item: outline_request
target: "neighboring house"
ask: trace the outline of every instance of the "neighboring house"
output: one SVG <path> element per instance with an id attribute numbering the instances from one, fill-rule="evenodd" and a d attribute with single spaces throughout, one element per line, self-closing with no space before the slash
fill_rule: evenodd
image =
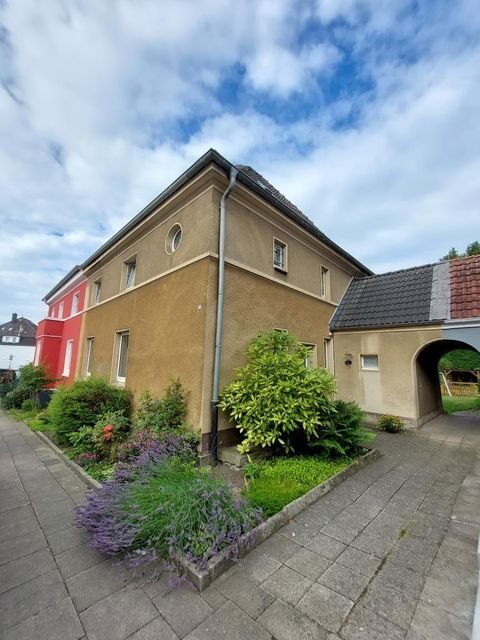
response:
<path id="1" fill-rule="evenodd" d="M 18 317 L 16 313 L 12 313 L 11 321 L 0 325 L 0 369 L 10 369 L 16 371 L 22 366 L 33 361 L 35 350 L 35 338 L 37 326 L 29 320 L 23 317 Z"/>
<path id="2" fill-rule="evenodd" d="M 333 355 L 328 323 L 353 276 L 359 278 L 372 274 L 369 270 L 328 238 L 298 209 L 251 167 L 235 166 L 211 149 L 87 260 L 75 276 L 88 279 L 88 298 L 82 334 L 83 343 L 77 369 L 78 375 L 98 375 L 130 388 L 136 397 L 146 389 L 159 396 L 177 376 L 188 392 L 188 421 L 202 436 L 202 451 L 208 450 L 215 421 L 214 402 L 217 385 L 220 390 L 234 378 L 236 368 L 244 364 L 247 345 L 258 333 L 275 329 L 288 329 L 312 349 L 309 365 L 333 367 Z M 219 267 L 222 263 L 219 239 L 221 202 L 226 215 L 223 312 L 223 331 L 217 331 L 217 313 L 219 309 Z M 72 292 L 76 287 L 66 282 L 60 291 L 58 287 L 46 297 L 51 309 L 59 306 L 61 290 Z M 235 431 L 221 418 L 220 442 L 226 444 L 233 439 Z M 46 319 L 43 323 L 45 338 L 49 332 Z"/>
<path id="3" fill-rule="evenodd" d="M 39 322 L 37 330 L 37 344 L 34 360 L 35 364 L 44 364 L 51 375 L 57 379 L 57 383 L 70 382 L 75 378 L 82 324 L 82 318 L 85 308 L 87 281 L 79 266 L 75 266 L 42 300 L 48 305 L 47 316 Z"/>
<path id="4" fill-rule="evenodd" d="M 334 336 L 335 370 L 339 395 L 344 399 L 357 401 L 373 420 L 385 412 L 401 416 L 409 426 L 417 427 L 443 411 L 438 374 L 438 361 L 446 353 L 454 349 L 469 349 L 480 351 L 480 256 L 472 256 L 353 280 L 329 324 Z"/>

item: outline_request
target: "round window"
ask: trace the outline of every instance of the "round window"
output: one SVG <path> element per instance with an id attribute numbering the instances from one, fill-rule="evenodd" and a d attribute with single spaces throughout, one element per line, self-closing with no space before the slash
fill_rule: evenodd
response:
<path id="1" fill-rule="evenodd" d="M 182 238 L 182 227 L 178 224 L 174 224 L 170 229 L 167 236 L 166 247 L 167 253 L 171 254 L 175 252 L 179 246 Z"/>

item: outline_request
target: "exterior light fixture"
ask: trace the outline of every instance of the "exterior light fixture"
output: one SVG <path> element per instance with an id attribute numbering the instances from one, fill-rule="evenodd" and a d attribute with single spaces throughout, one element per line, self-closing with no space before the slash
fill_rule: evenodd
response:
<path id="1" fill-rule="evenodd" d="M 352 363 L 353 356 L 349 353 L 345 353 L 344 359 L 344 363 L 346 366 L 350 366 Z"/>

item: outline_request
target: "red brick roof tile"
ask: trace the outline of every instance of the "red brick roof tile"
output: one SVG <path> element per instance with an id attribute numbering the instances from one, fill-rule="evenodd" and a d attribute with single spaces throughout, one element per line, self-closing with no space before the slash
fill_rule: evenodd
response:
<path id="1" fill-rule="evenodd" d="M 449 264 L 450 278 L 450 311 L 452 319 L 458 319 L 475 318 L 480 317 L 480 255 L 451 260 Z"/>

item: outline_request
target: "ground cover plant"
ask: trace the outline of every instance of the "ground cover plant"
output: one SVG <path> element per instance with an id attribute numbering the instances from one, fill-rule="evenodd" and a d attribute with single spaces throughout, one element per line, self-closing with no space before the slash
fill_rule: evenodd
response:
<path id="1" fill-rule="evenodd" d="M 480 396 L 443 396 L 442 398 L 443 408 L 446 413 L 451 413 L 459 411 L 464 411 L 480 409 Z"/>
<path id="2" fill-rule="evenodd" d="M 348 456 L 332 460 L 319 456 L 294 456 L 275 458 L 266 462 L 247 464 L 245 471 L 247 483 L 243 493 L 253 504 L 262 509 L 266 518 L 278 512 L 285 506 L 344 469 L 354 460 Z"/>
<path id="3" fill-rule="evenodd" d="M 377 425 L 378 429 L 390 433 L 398 433 L 404 429 L 404 423 L 400 417 L 389 414 L 383 414 L 379 419 Z"/>

